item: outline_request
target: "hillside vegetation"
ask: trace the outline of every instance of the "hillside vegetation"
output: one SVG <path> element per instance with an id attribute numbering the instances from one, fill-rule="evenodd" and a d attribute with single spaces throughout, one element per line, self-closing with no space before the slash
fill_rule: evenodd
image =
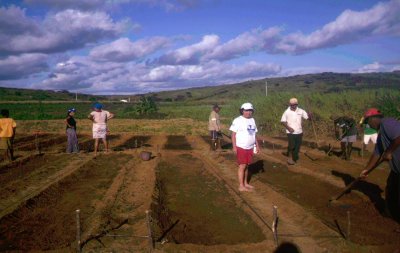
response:
<path id="1" fill-rule="evenodd" d="M 252 102 L 256 109 L 254 116 L 262 134 L 271 135 L 284 135 L 284 131 L 280 123 L 280 118 L 287 105 L 290 98 L 296 96 L 299 100 L 299 107 L 312 112 L 317 133 L 323 136 L 332 136 L 333 118 L 344 115 L 352 117 L 358 121 L 367 108 L 374 107 L 381 109 L 386 116 L 400 118 L 400 72 L 391 73 L 355 74 L 339 74 L 327 73 L 250 81 L 238 84 L 170 91 L 131 96 L 132 103 L 125 103 L 117 101 L 123 96 L 79 96 L 88 100 L 74 101 L 76 95 L 68 92 L 41 91 L 0 88 L 0 109 L 6 108 L 10 110 L 11 116 L 18 120 L 34 120 L 61 119 L 65 118 L 67 109 L 74 106 L 77 110 L 76 118 L 85 119 L 91 110 L 91 103 L 97 100 L 105 104 L 105 109 L 114 112 L 118 118 L 156 118 L 161 119 L 190 118 L 201 121 L 207 121 L 212 105 L 217 103 L 222 106 L 221 115 L 223 123 L 228 126 L 234 118 L 238 116 L 238 109 L 243 102 Z M 312 138 L 311 124 L 305 122 L 304 126 L 306 135 Z M 24 103 L 16 102 L 14 97 L 25 98 Z M 266 80 L 268 84 L 268 94 L 266 97 L 265 86 Z M 4 98 L 11 98 L 14 102 L 7 102 Z M 31 100 L 39 95 L 41 99 Z"/>
<path id="2" fill-rule="evenodd" d="M 21 102 L 30 101 L 76 101 L 76 93 L 71 93 L 66 90 L 57 91 L 47 90 L 38 90 L 26 89 L 8 88 L 0 87 L 0 102 L 13 101 Z M 77 97 L 79 101 L 90 101 L 103 100 L 107 98 L 103 96 L 97 96 L 85 94 L 78 94 Z"/>
<path id="3" fill-rule="evenodd" d="M 252 80 L 235 84 L 186 89 L 145 94 L 152 97 L 157 101 L 165 101 L 169 102 L 176 101 L 224 101 L 242 97 L 243 96 L 251 96 L 261 94 L 266 94 L 266 82 L 268 85 L 268 93 L 273 92 L 315 92 L 326 93 L 339 92 L 351 90 L 387 88 L 400 89 L 400 71 L 388 73 L 367 73 L 363 74 L 331 73 L 312 74 L 287 77 L 269 78 L 258 80 Z"/>

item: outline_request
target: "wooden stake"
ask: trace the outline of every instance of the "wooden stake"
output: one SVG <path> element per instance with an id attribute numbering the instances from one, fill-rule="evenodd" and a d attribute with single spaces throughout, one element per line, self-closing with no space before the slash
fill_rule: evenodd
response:
<path id="1" fill-rule="evenodd" d="M 76 248 L 78 253 L 82 252 L 81 251 L 81 237 L 80 220 L 80 211 L 78 208 L 76 211 L 76 234 L 77 248 Z"/>
<path id="2" fill-rule="evenodd" d="M 151 223 L 151 214 L 150 216 L 151 211 L 147 210 L 146 211 L 147 224 L 148 230 L 148 239 L 150 248 L 150 252 L 152 252 L 154 250 L 154 246 L 152 234 Z"/>
<path id="3" fill-rule="evenodd" d="M 274 205 L 273 208 L 273 217 L 272 230 L 274 238 L 274 240 L 277 247 L 278 245 L 278 235 L 277 233 L 278 219 L 277 206 Z"/>

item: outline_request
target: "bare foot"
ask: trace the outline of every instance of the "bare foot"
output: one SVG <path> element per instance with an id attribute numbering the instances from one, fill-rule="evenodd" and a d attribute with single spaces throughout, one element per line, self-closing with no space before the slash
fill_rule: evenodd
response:
<path id="1" fill-rule="evenodd" d="M 254 186 L 253 186 L 249 184 L 245 184 L 245 187 L 249 189 L 254 189 Z"/>
<path id="2" fill-rule="evenodd" d="M 248 192 L 253 191 L 251 189 L 244 187 L 240 186 L 238 189 L 239 191 L 244 192 Z"/>

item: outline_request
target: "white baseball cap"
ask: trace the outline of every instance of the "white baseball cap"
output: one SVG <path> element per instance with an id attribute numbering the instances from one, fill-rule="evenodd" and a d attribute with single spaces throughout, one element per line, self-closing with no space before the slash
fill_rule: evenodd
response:
<path id="1" fill-rule="evenodd" d="M 242 103 L 241 109 L 248 110 L 254 110 L 253 105 L 250 103 L 244 103 L 243 105 Z"/>

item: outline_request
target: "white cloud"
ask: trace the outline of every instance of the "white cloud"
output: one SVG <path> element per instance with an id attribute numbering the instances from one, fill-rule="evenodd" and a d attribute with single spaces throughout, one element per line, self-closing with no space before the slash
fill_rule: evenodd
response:
<path id="1" fill-rule="evenodd" d="M 275 52 L 294 53 L 303 53 L 315 49 L 332 47 L 343 44 L 353 42 L 368 37 L 376 35 L 400 35 L 400 25 L 399 21 L 400 5 L 400 0 L 393 0 L 388 2 L 379 3 L 369 10 L 363 11 L 357 11 L 347 10 L 337 17 L 335 21 L 327 24 L 321 29 L 315 31 L 308 35 L 305 35 L 299 32 L 287 35 L 285 38 L 276 45 Z"/>
<path id="2" fill-rule="evenodd" d="M 95 60 L 104 61 L 117 61 L 115 62 L 130 61 L 137 60 L 165 47 L 170 43 L 170 39 L 163 37 L 153 37 L 151 38 L 138 40 L 132 43 L 128 38 L 121 38 L 112 42 L 108 44 L 99 46 L 92 49 L 89 56 Z"/>
<path id="3" fill-rule="evenodd" d="M 376 62 L 369 64 L 365 65 L 358 69 L 357 73 L 369 73 L 385 71 L 385 66 L 384 66 L 377 62 Z"/>
<path id="4" fill-rule="evenodd" d="M 48 59 L 47 55 L 41 54 L 24 54 L 17 56 L 10 56 L 4 59 L 0 59 L 0 80 L 22 79 L 28 77 L 29 75 L 42 72 L 48 69 L 47 60 Z"/>
<path id="5" fill-rule="evenodd" d="M 277 27 L 273 27 L 265 30 L 255 29 L 241 34 L 235 38 L 223 44 L 216 47 L 210 52 L 204 56 L 204 59 L 212 60 L 218 60 L 223 61 L 228 60 L 246 55 L 253 51 L 259 51 L 266 48 L 272 47 L 278 37 L 281 30 Z"/>
<path id="6" fill-rule="evenodd" d="M 219 41 L 219 37 L 216 35 L 207 35 L 203 36 L 202 40 L 198 43 L 175 50 L 167 53 L 159 58 L 158 61 L 159 64 L 170 65 L 177 65 L 186 64 L 190 65 L 199 63 L 200 59 L 205 53 L 209 52 L 216 47 Z"/>
<path id="7" fill-rule="evenodd" d="M 174 87 L 179 88 L 207 85 L 212 85 L 264 77 L 271 75 L 275 75 L 281 71 L 281 66 L 274 64 L 264 64 L 251 61 L 242 65 L 224 64 L 217 61 L 213 61 L 202 64 L 194 65 L 164 65 L 156 66 L 143 63 L 125 62 L 123 63 L 111 62 L 104 63 L 95 61 L 91 58 L 85 57 L 74 57 L 66 61 L 58 63 L 53 73 L 45 81 L 37 85 L 50 89 L 62 89 L 77 90 L 84 92 L 94 93 L 97 91 L 118 93 L 130 91 L 134 93 L 142 93 Z"/>
<path id="8" fill-rule="evenodd" d="M 67 10 L 53 14 L 48 15 L 42 22 L 26 17 L 25 12 L 17 7 L 11 7 L 9 8 L 1 8 L 0 11 L 6 18 L 0 18 L 0 54 L 14 54 L 32 52 L 46 53 L 63 52 L 68 50 L 81 48 L 91 43 L 99 42 L 103 39 L 115 37 L 123 32 L 128 21 L 114 22 L 109 15 L 103 12 L 86 12 L 75 10 Z M 8 29 L 16 32 L 7 33 Z M 11 22 L 8 20 L 15 20 L 15 22 Z"/>

